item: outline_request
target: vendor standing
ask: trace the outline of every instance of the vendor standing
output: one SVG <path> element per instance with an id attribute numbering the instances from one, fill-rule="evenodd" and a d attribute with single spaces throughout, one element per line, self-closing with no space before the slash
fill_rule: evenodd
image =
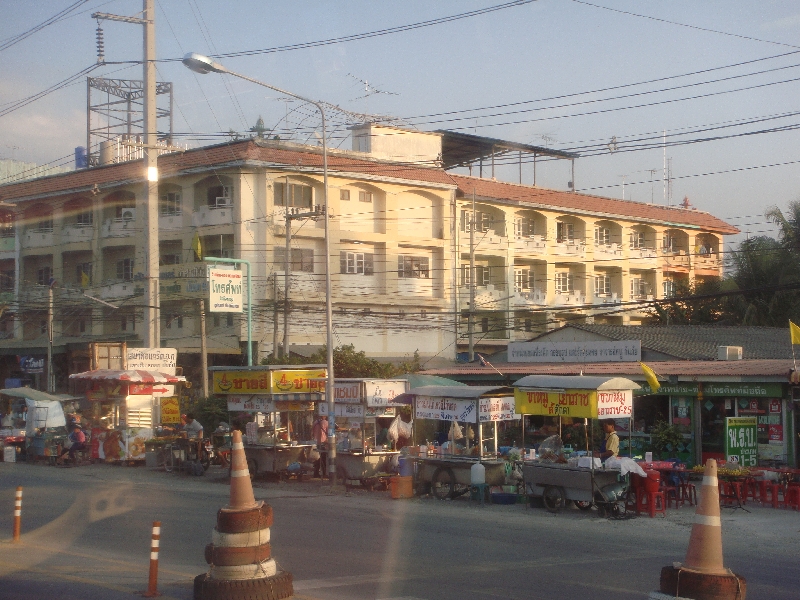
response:
<path id="1" fill-rule="evenodd" d="M 599 457 L 603 460 L 605 460 L 610 457 L 617 457 L 619 453 L 619 438 L 616 432 L 616 428 L 614 420 L 608 419 L 600 422 L 605 433 L 605 437 L 600 447 Z"/>
<path id="2" fill-rule="evenodd" d="M 192 413 L 185 414 L 186 420 L 183 430 L 187 437 L 187 438 L 192 439 L 194 438 L 199 439 L 203 439 L 203 427 L 194 417 Z"/>

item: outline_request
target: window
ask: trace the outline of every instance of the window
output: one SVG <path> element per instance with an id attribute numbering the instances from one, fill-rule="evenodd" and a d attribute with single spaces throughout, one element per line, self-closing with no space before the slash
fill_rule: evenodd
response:
<path id="1" fill-rule="evenodd" d="M 567 243 L 574 242 L 575 238 L 574 224 L 562 222 L 557 222 L 557 243 Z"/>
<path id="2" fill-rule="evenodd" d="M 165 319 L 165 329 L 183 329 L 183 318 L 181 314 L 173 313 L 174 314 L 167 315 Z"/>
<path id="3" fill-rule="evenodd" d="M 181 201 L 181 192 L 169 192 L 164 194 L 160 195 L 160 216 L 179 216 L 182 214 Z"/>
<path id="4" fill-rule="evenodd" d="M 491 215 L 487 212 L 479 211 L 475 210 L 474 216 L 475 232 L 488 232 L 492 224 L 492 220 Z M 472 214 L 471 210 L 461 209 L 460 230 L 468 233 L 470 230 L 472 218 Z"/>
<path id="5" fill-rule="evenodd" d="M 9 213 L 2 213 L 0 216 L 0 238 L 7 238 L 15 236 L 14 219 L 13 214 Z"/>
<path id="6" fill-rule="evenodd" d="M 398 255 L 398 278 L 430 278 L 429 257 L 417 257 L 405 255 Z"/>
<path id="7" fill-rule="evenodd" d="M 665 233 L 663 239 L 662 247 L 664 251 L 670 251 L 670 252 L 674 250 L 674 244 L 675 240 L 674 236 L 668 233 Z"/>
<path id="8" fill-rule="evenodd" d="M 181 255 L 174 253 L 168 253 L 164 254 L 162 253 L 159 257 L 159 266 L 179 264 L 181 263 Z"/>
<path id="9" fill-rule="evenodd" d="M 533 328 L 531 319 L 525 319 L 524 322 L 524 331 L 527 332 L 532 332 Z"/>
<path id="10" fill-rule="evenodd" d="M 127 281 L 132 281 L 133 277 L 134 260 L 130 258 L 125 259 L 121 260 L 116 263 L 116 276 L 118 280 Z"/>
<path id="11" fill-rule="evenodd" d="M 224 316 L 225 326 L 228 327 L 233 327 L 234 321 L 232 313 L 228 313 Z M 213 319 L 213 323 L 214 327 L 220 327 L 222 323 L 223 317 L 219 314 L 215 314 Z"/>
<path id="12" fill-rule="evenodd" d="M 595 296 L 611 296 L 611 287 L 610 276 L 606 274 L 600 274 L 595 276 Z"/>
<path id="13" fill-rule="evenodd" d="M 487 317 L 482 317 L 480 321 L 480 329 L 481 333 L 488 333 L 489 331 L 489 318 Z"/>
<path id="14" fill-rule="evenodd" d="M 646 296 L 650 294 L 650 287 L 648 283 L 643 279 L 639 278 L 631 278 L 631 298 L 641 298 Z"/>
<path id="15" fill-rule="evenodd" d="M 515 238 L 517 239 L 533 237 L 534 233 L 534 219 L 527 217 L 516 217 L 514 224 L 514 228 Z"/>
<path id="16" fill-rule="evenodd" d="M 665 279 L 662 283 L 662 290 L 664 298 L 669 298 L 675 296 L 676 290 L 676 285 L 674 280 L 669 279 Z"/>
<path id="17" fill-rule="evenodd" d="M 635 249 L 645 248 L 645 236 L 644 232 L 640 231 L 632 231 L 630 234 L 630 248 Z"/>
<path id="18" fill-rule="evenodd" d="M 568 272 L 558 272 L 555 276 L 555 281 L 556 293 L 562 295 L 567 295 L 574 292 L 574 278 L 572 274 Z"/>
<path id="19" fill-rule="evenodd" d="M 340 272 L 344 274 L 353 274 L 374 275 L 373 257 L 373 253 L 366 253 L 348 252 L 342 251 L 340 254 Z"/>
<path id="20" fill-rule="evenodd" d="M 311 186 L 300 184 L 288 184 L 281 182 L 275 182 L 274 187 L 274 206 L 311 208 L 313 205 L 313 191 Z"/>
<path id="21" fill-rule="evenodd" d="M 42 267 L 37 270 L 37 283 L 40 285 L 50 285 L 50 281 L 52 277 L 52 271 L 51 267 L 47 266 L 46 267 Z"/>
<path id="22" fill-rule="evenodd" d="M 530 283 L 532 278 L 530 269 L 526 268 L 514 268 L 514 292 L 524 292 L 530 290 Z"/>
<path id="23" fill-rule="evenodd" d="M 290 255 L 290 271 L 295 272 L 303 272 L 314 273 L 314 253 L 313 249 L 296 248 L 292 248 Z M 275 246 L 274 251 L 275 263 L 274 267 L 276 270 L 283 271 L 285 267 L 286 256 L 284 247 Z"/>
<path id="24" fill-rule="evenodd" d="M 53 220 L 51 215 L 37 222 L 34 226 L 34 231 L 43 233 L 52 232 L 53 230 Z"/>
<path id="25" fill-rule="evenodd" d="M 120 322 L 120 330 L 123 331 L 131 331 L 131 332 L 135 331 L 135 316 L 131 315 L 122 315 Z"/>
<path id="26" fill-rule="evenodd" d="M 490 266 L 475 265 L 475 284 L 479 287 L 485 286 L 491 283 L 490 276 Z M 467 286 L 471 285 L 470 268 L 471 267 L 467 264 L 461 266 L 461 286 Z"/>
<path id="27" fill-rule="evenodd" d="M 15 288 L 15 279 L 16 275 L 14 270 L 8 270 L 0 272 L 0 292 L 13 292 Z"/>
<path id="28" fill-rule="evenodd" d="M 89 211 L 84 212 L 76 214 L 76 225 L 79 227 L 92 227 L 93 223 L 93 212 Z"/>
<path id="29" fill-rule="evenodd" d="M 350 199 L 350 190 L 342 189 L 340 191 L 340 200 L 343 201 L 349 201 Z"/>
<path id="30" fill-rule="evenodd" d="M 86 283 L 91 285 L 92 275 L 92 262 L 84 262 L 76 265 L 76 281 L 78 285 L 83 286 L 84 280 L 84 274 L 87 279 Z"/>
<path id="31" fill-rule="evenodd" d="M 227 208 L 231 207 L 233 203 L 232 196 L 232 187 L 227 185 L 219 185 L 208 188 L 207 195 L 207 206 L 212 209 L 223 208 Z"/>
<path id="32" fill-rule="evenodd" d="M 372 203 L 373 199 L 373 194 L 370 192 L 363 191 L 359 191 L 359 202 Z"/>
<path id="33" fill-rule="evenodd" d="M 86 331 L 86 321 L 83 317 L 78 320 L 78 329 L 80 333 L 85 333 Z"/>
<path id="34" fill-rule="evenodd" d="M 596 246 L 607 246 L 611 245 L 611 232 L 610 228 L 606 227 L 595 227 L 594 234 L 594 241 Z"/>
<path id="35" fill-rule="evenodd" d="M 47 320 L 41 320 L 40 323 L 39 327 L 41 335 L 42 334 L 47 334 L 48 332 Z"/>

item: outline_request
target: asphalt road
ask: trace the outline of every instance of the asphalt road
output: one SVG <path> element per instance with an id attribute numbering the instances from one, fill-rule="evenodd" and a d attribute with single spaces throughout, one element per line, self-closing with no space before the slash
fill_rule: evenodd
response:
<path id="1" fill-rule="evenodd" d="M 267 500 L 276 511 L 271 544 L 280 568 L 293 572 L 297 597 L 324 600 L 375 600 L 606 599 L 625 600 L 646 598 L 649 591 L 657 589 L 660 569 L 684 558 L 694 509 L 670 510 L 666 518 L 613 521 L 571 509 L 557 515 L 519 505 L 482 507 L 464 498 L 449 502 L 430 499 L 392 500 L 387 492 L 334 493 L 318 482 L 261 483 L 255 490 L 256 498 Z M 203 478 L 132 467 L 97 465 L 66 469 L 24 464 L 0 463 L 0 512 L 0 599 L 126 599 L 147 587 L 151 522 L 162 521 L 159 590 L 165 599 L 192 599 L 192 578 L 206 570 L 203 549 L 210 541 L 217 510 L 227 503 L 228 489 L 223 472 L 214 468 Z M 748 600 L 794 600 L 800 596 L 800 565 L 797 560 L 800 512 L 748 506 L 753 512 L 723 512 L 723 537 L 725 565 L 748 579 Z M 10 544 L 14 491 L 17 485 L 24 486 L 22 543 Z"/>

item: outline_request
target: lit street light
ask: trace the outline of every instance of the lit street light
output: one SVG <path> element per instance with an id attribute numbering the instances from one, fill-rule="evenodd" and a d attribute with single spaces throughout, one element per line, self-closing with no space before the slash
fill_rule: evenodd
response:
<path id="1" fill-rule="evenodd" d="M 328 189 L 327 148 L 326 119 L 324 108 L 321 102 L 315 101 L 229 70 L 222 65 L 213 61 L 210 57 L 195 53 L 187 53 L 182 61 L 187 68 L 199 74 L 218 73 L 231 75 L 314 105 L 321 112 L 322 126 L 323 186 L 324 225 L 324 251 L 326 268 L 325 273 L 326 305 L 326 331 L 327 365 L 326 397 L 328 405 L 329 424 L 328 439 L 329 446 L 328 459 L 328 473 L 334 483 L 336 479 L 336 471 L 335 467 L 336 447 L 335 422 L 332 317 L 329 220 Z"/>

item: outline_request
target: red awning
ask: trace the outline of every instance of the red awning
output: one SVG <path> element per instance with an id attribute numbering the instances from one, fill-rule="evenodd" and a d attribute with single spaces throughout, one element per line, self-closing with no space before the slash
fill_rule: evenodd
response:
<path id="1" fill-rule="evenodd" d="M 109 381 L 152 384 L 169 384 L 182 382 L 186 381 L 185 376 L 171 375 L 155 371 L 141 370 L 117 370 L 101 369 L 99 370 L 89 371 L 70 375 L 69 379 L 97 381 Z"/>

